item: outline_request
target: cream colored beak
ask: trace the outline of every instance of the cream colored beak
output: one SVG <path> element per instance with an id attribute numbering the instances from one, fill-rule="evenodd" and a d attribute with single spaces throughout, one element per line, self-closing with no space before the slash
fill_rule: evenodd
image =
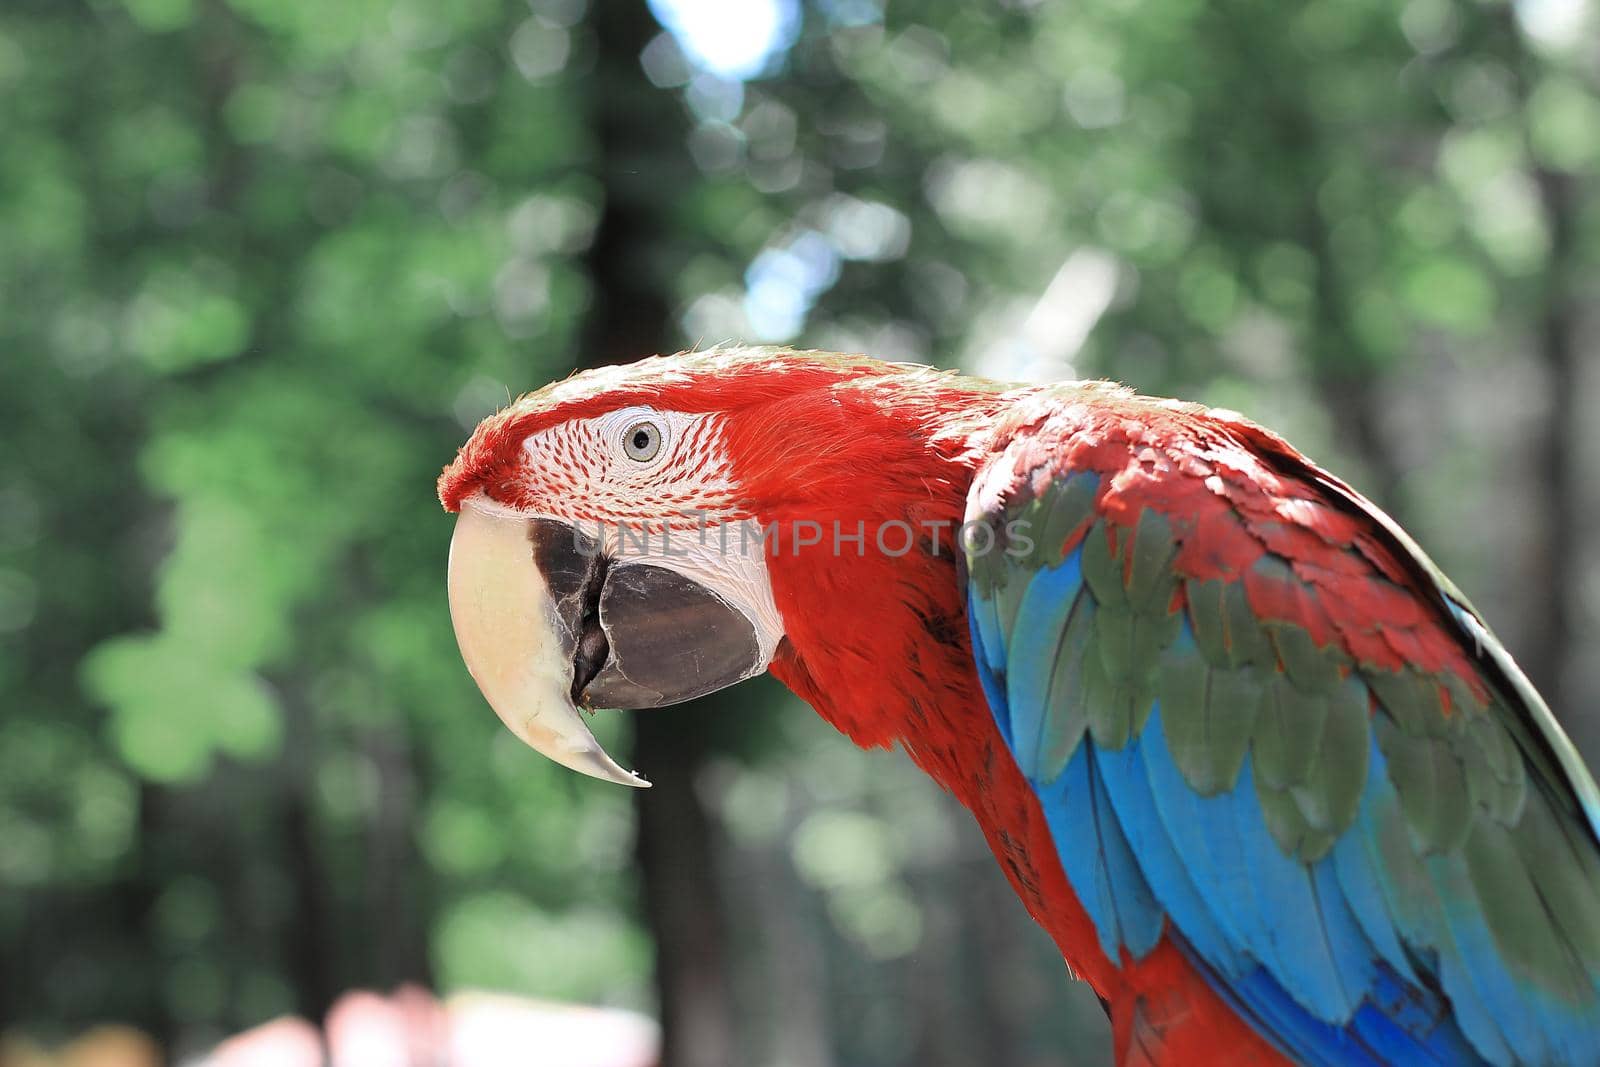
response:
<path id="1" fill-rule="evenodd" d="M 548 583 L 535 561 L 526 519 L 494 514 L 469 502 L 462 507 L 451 543 L 448 568 L 449 605 L 456 637 L 468 670 L 497 716 L 524 742 L 553 761 L 592 777 L 643 788 L 651 783 L 618 765 L 597 743 L 570 695 L 573 681 L 572 651 L 578 638 L 557 611 Z"/>

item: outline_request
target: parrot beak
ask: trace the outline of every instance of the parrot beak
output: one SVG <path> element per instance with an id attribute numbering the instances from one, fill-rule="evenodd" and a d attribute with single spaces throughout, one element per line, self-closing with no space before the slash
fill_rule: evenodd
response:
<path id="1" fill-rule="evenodd" d="M 648 782 L 617 764 L 598 744 L 573 701 L 573 659 L 581 634 L 581 619 L 573 619 L 573 592 L 583 593 L 588 577 L 586 570 L 564 570 L 552 582 L 535 562 L 536 555 L 562 536 L 556 524 L 496 514 L 469 504 L 461 509 L 450 547 L 447 581 L 451 616 L 461 653 L 471 676 L 496 714 L 521 740 L 555 762 L 597 778 L 633 786 L 648 786 Z"/>
<path id="2" fill-rule="evenodd" d="M 450 549 L 448 586 L 452 622 L 467 668 L 496 714 L 519 738 L 555 762 L 597 778 L 642 788 L 650 783 L 607 756 L 588 728 L 579 707 L 651 708 L 692 699 L 761 672 L 769 658 L 748 615 L 720 594 L 656 560 L 609 558 L 595 539 L 559 520 L 498 513 L 467 500 L 461 508 Z"/>

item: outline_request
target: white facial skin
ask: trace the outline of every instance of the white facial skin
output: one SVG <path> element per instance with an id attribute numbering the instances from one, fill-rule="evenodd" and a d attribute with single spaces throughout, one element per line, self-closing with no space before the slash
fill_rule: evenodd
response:
<path id="1" fill-rule="evenodd" d="M 573 420 L 533 433 L 521 445 L 527 459 L 519 478 L 524 495 L 541 514 L 571 522 L 582 520 L 635 524 L 654 529 L 669 523 L 686 530 L 700 522 L 696 512 L 705 513 L 706 521 L 721 521 L 739 514 L 737 492 L 724 446 L 721 421 L 711 415 L 682 413 L 634 405 L 588 419 Z"/>
<path id="2" fill-rule="evenodd" d="M 647 562 L 675 571 L 720 595 L 749 618 L 757 633 L 764 669 L 783 634 L 760 539 L 760 527 L 752 520 L 743 520 L 717 418 L 637 406 L 619 409 L 591 419 L 573 421 L 535 433 L 524 441 L 529 489 L 540 517 L 558 518 L 599 539 L 606 554 L 619 561 Z"/>
<path id="3" fill-rule="evenodd" d="M 531 434 L 522 444 L 525 459 L 514 480 L 516 507 L 501 503 L 480 492 L 463 501 L 450 560 L 450 601 L 458 639 L 471 674 L 501 719 L 528 744 L 560 763 L 595 776 L 632 785 L 648 784 L 617 765 L 601 750 L 569 697 L 573 665 L 558 652 L 560 622 L 545 582 L 521 534 L 527 519 L 554 518 L 599 541 L 615 566 L 644 563 L 674 571 L 713 592 L 749 619 L 761 653 L 746 678 L 766 669 L 784 633 L 775 605 L 759 527 L 742 512 L 716 417 L 629 406 L 590 419 L 574 420 Z"/>

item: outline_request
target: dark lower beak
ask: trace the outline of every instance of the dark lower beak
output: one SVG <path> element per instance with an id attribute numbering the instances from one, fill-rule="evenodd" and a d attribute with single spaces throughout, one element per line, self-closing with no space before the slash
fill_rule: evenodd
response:
<path id="1" fill-rule="evenodd" d="M 587 618 L 581 645 L 605 643 L 606 655 L 580 693 L 591 704 L 605 707 L 646 708 L 674 704 L 713 692 L 756 674 L 764 667 L 754 627 L 746 616 L 714 592 L 666 567 L 640 562 L 620 562 L 607 567 L 598 598 L 598 628 Z M 579 668 L 588 668 L 593 661 L 579 659 Z"/>
<path id="2" fill-rule="evenodd" d="M 561 521 L 486 514 L 469 503 L 462 509 L 451 553 L 451 605 L 459 644 L 475 680 L 502 719 L 529 744 L 570 767 L 618 781 L 632 779 L 600 752 L 575 708 L 582 707 L 647 708 L 673 704 L 701 696 L 759 673 L 765 665 L 752 620 L 720 595 L 656 560 L 606 558 L 593 538 Z"/>
<path id="3" fill-rule="evenodd" d="M 549 583 L 560 613 L 564 655 L 573 661 L 572 694 L 575 703 L 592 707 L 642 709 L 679 703 L 723 688 L 758 673 L 762 665 L 755 629 L 746 616 L 713 591 L 664 566 L 637 560 L 614 560 L 601 555 L 593 537 L 556 520 L 536 519 L 527 524 L 533 559 Z"/>

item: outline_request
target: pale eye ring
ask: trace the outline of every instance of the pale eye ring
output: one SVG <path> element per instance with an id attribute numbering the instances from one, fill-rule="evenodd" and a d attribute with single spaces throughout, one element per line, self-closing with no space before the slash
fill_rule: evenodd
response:
<path id="1" fill-rule="evenodd" d="M 643 463 L 653 460 L 659 452 L 662 442 L 662 434 L 658 425 L 652 421 L 642 420 L 630 425 L 624 432 L 623 445 L 626 455 L 634 461 Z"/>

